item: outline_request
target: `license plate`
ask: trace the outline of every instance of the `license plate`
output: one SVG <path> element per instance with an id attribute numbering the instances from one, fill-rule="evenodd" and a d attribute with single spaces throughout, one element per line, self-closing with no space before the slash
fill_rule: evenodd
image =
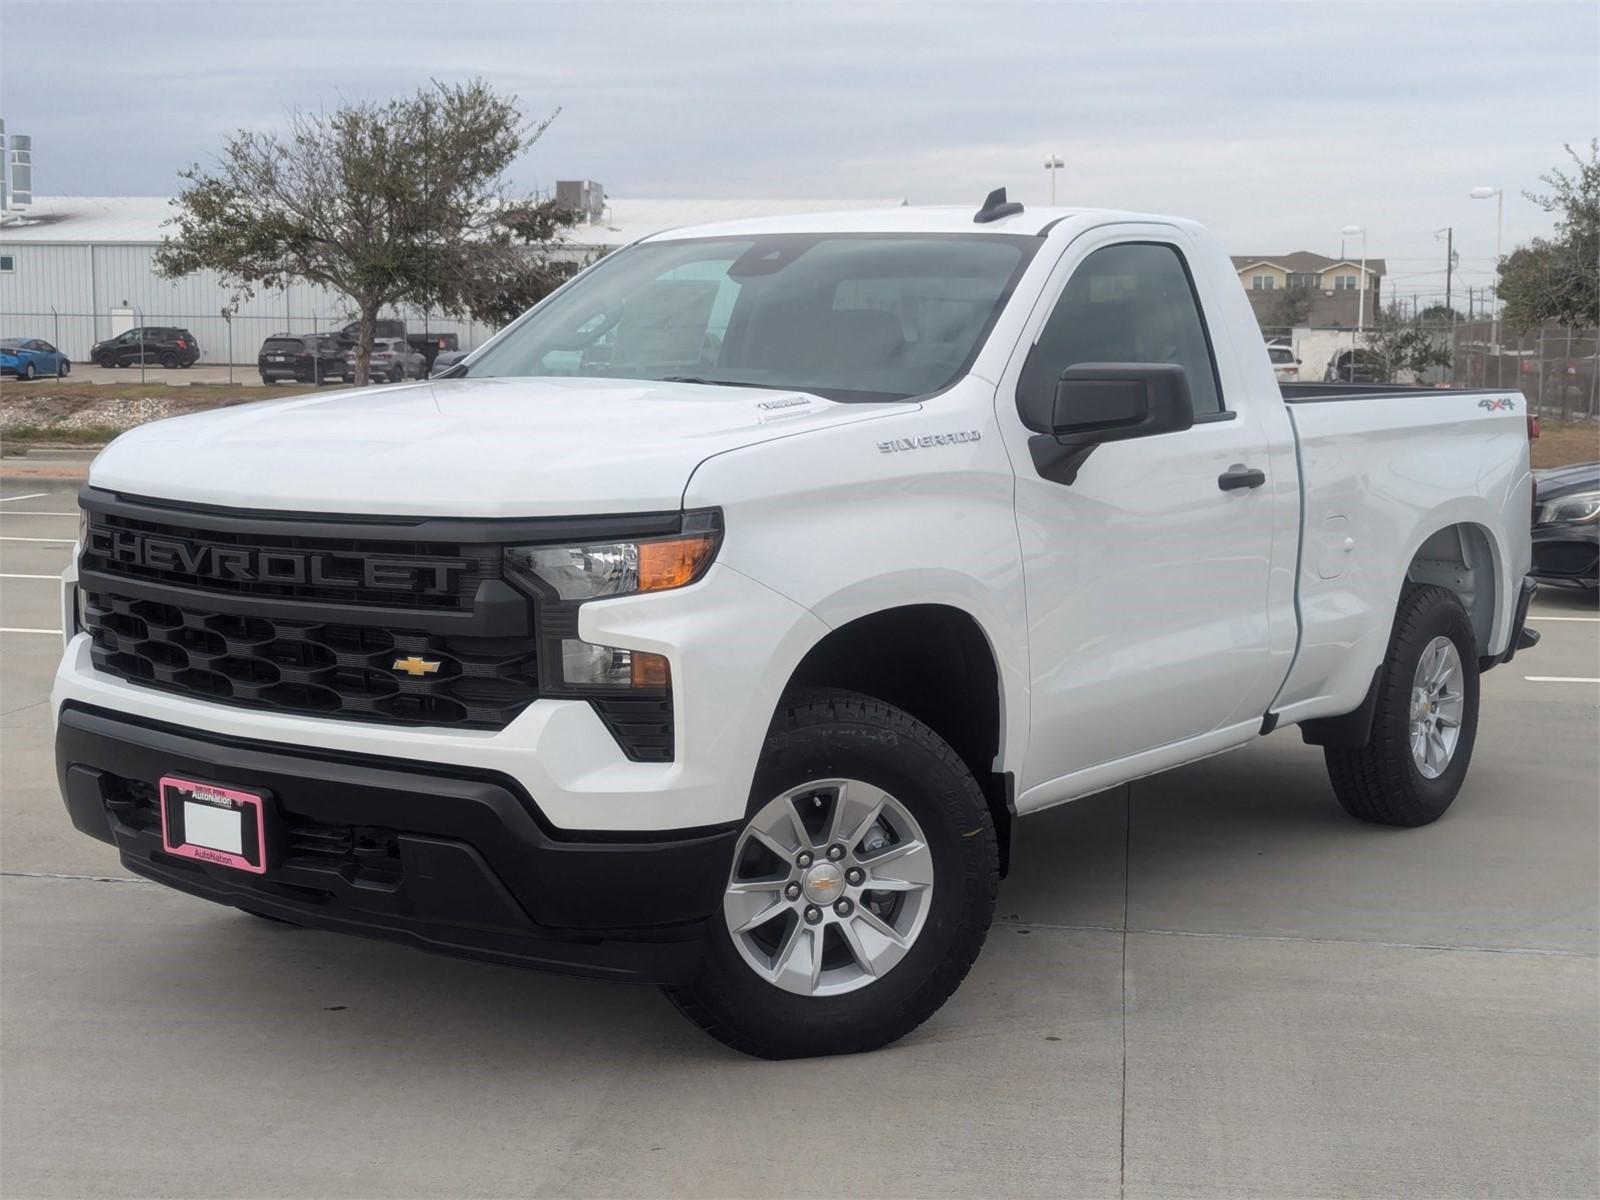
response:
<path id="1" fill-rule="evenodd" d="M 168 776 L 160 780 L 162 830 L 164 850 L 171 854 L 262 875 L 267 870 L 265 815 L 266 794 Z"/>
<path id="2" fill-rule="evenodd" d="M 284 355 L 268 355 L 269 361 L 278 362 L 282 362 L 286 360 Z"/>

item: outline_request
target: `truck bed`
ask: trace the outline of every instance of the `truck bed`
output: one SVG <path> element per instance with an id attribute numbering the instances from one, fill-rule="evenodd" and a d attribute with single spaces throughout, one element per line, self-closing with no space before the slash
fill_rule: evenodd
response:
<path id="1" fill-rule="evenodd" d="M 1374 398 L 1380 396 L 1391 396 L 1415 398 L 1422 395 L 1453 396 L 1485 394 L 1490 395 L 1502 395 L 1506 389 L 1482 388 L 1442 388 L 1417 385 L 1323 382 L 1280 382 L 1280 390 L 1286 403 L 1311 403 Z"/>

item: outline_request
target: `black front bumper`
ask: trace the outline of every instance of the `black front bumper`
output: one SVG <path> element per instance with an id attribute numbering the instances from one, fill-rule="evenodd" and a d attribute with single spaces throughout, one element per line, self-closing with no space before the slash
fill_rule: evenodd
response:
<path id="1" fill-rule="evenodd" d="M 557 972 L 645 983 L 678 983 L 690 977 L 701 959 L 705 919 L 719 908 L 736 835 L 732 827 L 640 834 L 574 834 L 552 830 L 532 800 L 514 781 L 502 775 L 203 735 L 84 706 L 64 706 L 55 744 L 58 777 L 72 823 L 81 831 L 115 845 L 129 871 L 190 894 L 305 926 L 409 943 L 422 948 Z M 269 795 L 268 870 L 259 876 L 167 854 L 162 846 L 157 783 L 165 774 L 265 792 Z"/>
<path id="2" fill-rule="evenodd" d="M 1532 575 L 1541 582 L 1591 588 L 1600 587 L 1600 525 L 1566 523 L 1535 526 L 1532 532 Z"/>

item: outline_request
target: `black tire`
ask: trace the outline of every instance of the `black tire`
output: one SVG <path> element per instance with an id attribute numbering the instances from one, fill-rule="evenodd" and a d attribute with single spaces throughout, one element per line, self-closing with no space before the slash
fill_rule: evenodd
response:
<path id="1" fill-rule="evenodd" d="M 165 369 L 176 369 L 179 361 L 176 355 L 170 352 L 162 353 L 159 361 L 161 366 Z"/>
<path id="2" fill-rule="evenodd" d="M 31 382 L 37 377 L 37 370 L 32 362 L 26 362 L 23 367 L 22 376 L 23 381 Z"/>
<path id="3" fill-rule="evenodd" d="M 1347 812 L 1364 821 L 1394 826 L 1416 827 L 1435 822 L 1450 806 L 1462 786 L 1474 748 L 1479 706 L 1478 650 L 1470 619 L 1455 593 L 1437 586 L 1411 586 L 1404 591 L 1394 625 L 1387 656 L 1379 677 L 1378 696 L 1369 743 L 1358 749 L 1326 747 L 1325 760 L 1336 797 Z M 1411 710 L 1413 681 L 1423 652 L 1440 635 L 1451 639 L 1461 663 L 1463 705 L 1457 743 L 1445 769 L 1434 779 L 1424 777 L 1411 750 Z"/>
<path id="4" fill-rule="evenodd" d="M 71 362 L 65 358 L 58 359 L 58 365 L 57 378 L 64 378 L 70 375 L 71 371 Z"/>
<path id="5" fill-rule="evenodd" d="M 817 997 L 786 992 L 757 975 L 739 954 L 720 910 L 709 921 L 707 955 L 693 983 L 664 989 L 677 1008 L 714 1038 L 743 1053 L 772 1060 L 871 1051 L 903 1037 L 931 1016 L 959 986 L 981 949 L 992 920 L 998 883 L 998 843 L 985 799 L 967 766 L 941 737 L 902 710 L 863 695 L 835 690 L 797 692 L 784 700 L 768 734 L 751 793 L 750 816 L 782 792 L 820 778 L 860 779 L 888 792 L 909 810 L 921 827 L 933 858 L 934 884 L 925 924 L 905 957 L 868 985 L 843 994 Z"/>

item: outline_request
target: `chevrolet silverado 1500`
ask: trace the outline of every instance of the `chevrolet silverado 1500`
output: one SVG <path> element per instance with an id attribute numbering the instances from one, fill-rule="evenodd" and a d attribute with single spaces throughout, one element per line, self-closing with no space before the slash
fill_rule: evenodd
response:
<path id="1" fill-rule="evenodd" d="M 1025 209 L 996 192 L 981 209 L 919 208 L 745 222 L 660 233 L 600 260 L 443 376 L 411 385 L 266 402 L 152 423 L 122 436 L 97 458 L 82 494 L 83 534 L 65 583 L 66 650 L 54 687 L 59 778 L 71 820 L 144 878 L 264 917 L 557 971 L 660 984 L 685 1014 L 731 1046 L 772 1057 L 869 1050 L 902 1035 L 939 1009 L 980 953 L 1010 851 L 1036 811 L 1297 727 L 1324 754 L 1335 796 L 1356 818 L 1406 827 L 1434 822 L 1458 794 L 1474 747 L 1481 673 L 1526 645 L 1531 484 L 1523 399 L 1516 393 L 1279 384 L 1226 254 L 1193 222 L 1123 212 Z"/>

